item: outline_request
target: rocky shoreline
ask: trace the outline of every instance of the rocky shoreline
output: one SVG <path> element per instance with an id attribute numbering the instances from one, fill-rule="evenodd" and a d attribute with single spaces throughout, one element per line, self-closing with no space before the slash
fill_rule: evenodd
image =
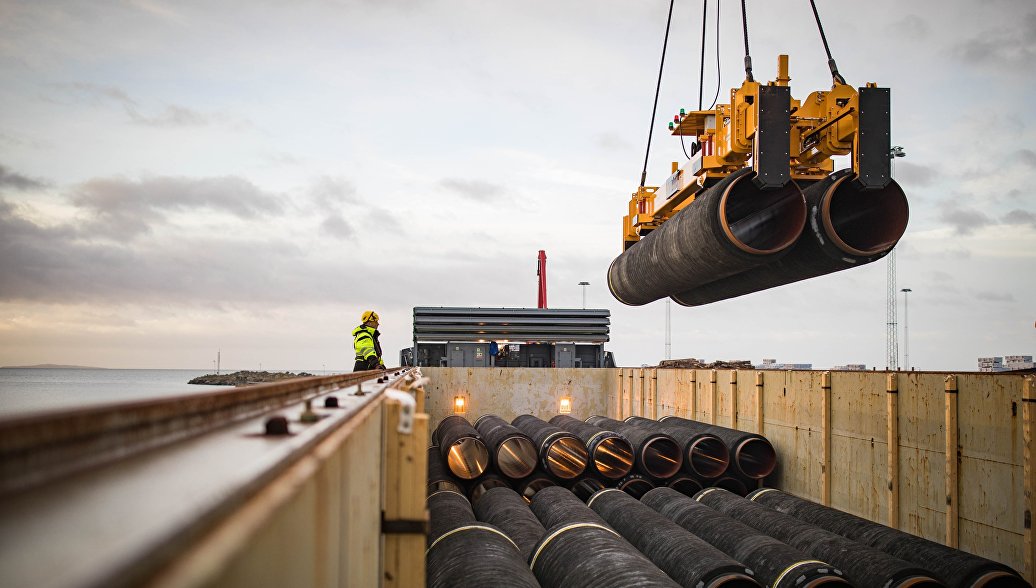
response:
<path id="1" fill-rule="evenodd" d="M 209 374 L 191 379 L 188 384 L 231 386 L 246 386 L 296 378 L 309 377 L 314 375 L 306 372 L 293 373 L 289 372 L 276 372 L 244 370 L 226 374 Z"/>

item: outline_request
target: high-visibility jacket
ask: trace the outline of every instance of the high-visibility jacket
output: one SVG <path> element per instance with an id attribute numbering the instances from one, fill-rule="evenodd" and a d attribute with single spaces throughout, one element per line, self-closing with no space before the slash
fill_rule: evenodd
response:
<path id="1" fill-rule="evenodd" d="M 382 364 L 382 352 L 379 340 L 380 332 L 373 328 L 361 325 L 354 329 L 352 333 L 354 340 L 355 359 L 358 361 L 365 361 L 374 356 Z"/>

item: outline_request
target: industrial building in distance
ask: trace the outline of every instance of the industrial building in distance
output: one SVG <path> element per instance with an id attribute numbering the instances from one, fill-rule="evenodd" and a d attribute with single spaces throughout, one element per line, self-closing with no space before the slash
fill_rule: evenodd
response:
<path id="1" fill-rule="evenodd" d="M 977 360 L 979 372 L 998 372 L 1022 370 L 1030 370 L 1034 369 L 1033 355 L 1011 355 L 1009 356 L 981 357 Z"/>
<path id="2" fill-rule="evenodd" d="M 605 309 L 489 308 L 473 307 L 414 307 L 413 312 L 413 339 L 416 346 L 400 350 L 400 365 L 413 365 L 414 347 L 418 365 L 432 367 L 580 367 L 585 368 L 616 367 L 610 353 L 604 350 L 604 343 L 609 342 L 610 311 Z"/>

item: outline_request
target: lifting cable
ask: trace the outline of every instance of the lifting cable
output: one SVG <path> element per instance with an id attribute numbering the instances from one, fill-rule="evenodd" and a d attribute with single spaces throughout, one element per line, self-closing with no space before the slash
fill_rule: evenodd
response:
<path id="1" fill-rule="evenodd" d="M 750 82 L 754 82 L 752 71 L 752 62 L 749 49 L 749 44 L 747 16 L 746 0 L 742 0 L 741 3 L 744 39 L 745 51 L 745 56 L 744 60 L 746 76 L 746 81 Z"/>
<path id="2" fill-rule="evenodd" d="M 650 150 L 652 136 L 657 109 L 657 105 L 659 94 L 668 40 L 671 22 L 673 7 L 675 0 L 670 0 L 667 22 L 657 83 L 648 138 L 644 164 L 640 181 L 641 189 L 645 186 L 648 161 Z"/>
<path id="3" fill-rule="evenodd" d="M 820 34 L 828 60 L 828 64 L 834 82 L 842 84 L 846 84 L 845 80 L 838 71 L 834 58 L 832 56 L 826 36 L 816 7 L 815 0 L 810 0 L 811 5 Z M 747 40 L 746 42 L 746 51 L 747 49 Z"/>
<path id="4" fill-rule="evenodd" d="M 708 0 L 704 0 L 703 5 L 701 47 L 699 74 L 699 95 L 698 110 L 701 111 L 703 107 L 704 69 L 705 60 L 706 42 L 707 12 Z M 710 111 L 717 103 L 721 86 L 720 33 L 720 10 L 717 4 L 716 15 L 716 29 L 715 33 L 716 39 L 716 88 L 712 102 L 709 107 Z M 689 159 L 701 149 L 701 145 L 696 141 L 691 146 L 691 154 L 688 155 L 683 142 L 683 135 L 680 135 L 681 145 L 685 156 Z"/>

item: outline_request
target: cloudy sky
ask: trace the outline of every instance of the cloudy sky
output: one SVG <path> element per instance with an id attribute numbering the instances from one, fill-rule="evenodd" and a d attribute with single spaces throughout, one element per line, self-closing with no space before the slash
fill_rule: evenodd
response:
<path id="1" fill-rule="evenodd" d="M 413 306 L 535 306 L 537 250 L 547 250 L 550 306 L 577 307 L 583 302 L 579 281 L 588 280 L 587 305 L 612 309 L 612 350 L 622 366 L 664 359 L 665 302 L 627 308 L 610 297 L 604 275 L 620 246 L 621 217 L 640 178 L 668 2 L 607 0 L 506 2 L 447 0 L 21 2 L 0 1 L 0 365 L 63 363 L 100 366 L 205 369 L 221 349 L 224 368 L 349 369 L 353 360 L 349 333 L 368 306 L 382 314 L 383 345 L 392 364 L 409 341 Z M 1032 64 L 1036 58 L 1036 6 L 1029 0 L 957 1 L 817 1 L 838 67 L 851 85 L 873 81 L 893 89 L 893 141 L 907 150 L 894 169 L 911 202 L 910 227 L 897 249 L 898 287 L 909 288 L 909 355 L 918 369 L 974 370 L 976 356 L 1036 354 L 1036 121 Z M 886 365 L 886 263 L 880 263 L 695 309 L 672 305 L 672 357 L 842 364 Z M 831 83 L 808 1 L 748 1 L 755 77 L 773 79 L 778 52 L 791 55 L 792 93 L 798 99 Z M 647 181 L 658 185 L 682 153 L 663 126 L 680 107 L 697 107 L 701 1 L 677 1 Z M 714 59 L 714 16 L 710 16 L 706 100 L 743 80 L 740 2 L 721 0 L 719 80 Z"/>

